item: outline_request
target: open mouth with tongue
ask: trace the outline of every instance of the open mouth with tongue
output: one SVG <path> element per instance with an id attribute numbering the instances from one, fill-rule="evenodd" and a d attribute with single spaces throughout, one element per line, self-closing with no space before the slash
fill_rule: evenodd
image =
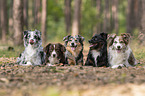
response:
<path id="1" fill-rule="evenodd" d="M 88 47 L 92 47 L 98 45 L 98 43 L 94 44 L 92 44 Z"/>
<path id="2" fill-rule="evenodd" d="M 71 50 L 75 50 L 77 46 L 71 46 Z"/>
<path id="3" fill-rule="evenodd" d="M 117 49 L 117 53 L 120 53 L 121 51 L 121 49 Z"/>

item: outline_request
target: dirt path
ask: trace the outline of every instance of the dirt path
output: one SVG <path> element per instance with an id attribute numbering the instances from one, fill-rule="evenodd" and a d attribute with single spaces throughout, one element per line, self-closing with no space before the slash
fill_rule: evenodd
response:
<path id="1" fill-rule="evenodd" d="M 3 65 L 0 66 L 1 70 L 0 71 L 0 96 L 52 96 L 82 96 L 105 96 L 106 93 L 107 95 L 106 96 L 118 96 L 114 94 L 126 94 L 125 96 L 130 93 L 130 96 L 140 96 L 133 93 L 136 92 L 143 94 L 144 92 L 145 94 L 145 90 L 143 90 L 145 82 L 145 69 L 140 67 L 116 69 L 106 68 L 84 67 L 86 66 L 59 66 L 55 67 L 39 66 L 31 66 L 25 67 L 17 65 L 16 65 L 12 63 L 11 64 L 7 64 Z M 140 89 L 142 90 L 138 90 L 138 88 Z M 51 95 L 54 94 L 56 95 Z"/>

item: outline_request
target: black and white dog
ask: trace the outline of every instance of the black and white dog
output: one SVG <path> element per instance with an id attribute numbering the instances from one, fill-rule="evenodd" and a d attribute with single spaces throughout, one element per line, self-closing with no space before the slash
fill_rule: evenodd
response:
<path id="1" fill-rule="evenodd" d="M 43 47 L 41 46 L 42 44 L 41 36 L 41 32 L 35 29 L 35 31 L 28 30 L 23 32 L 24 37 L 23 38 L 25 49 L 23 53 L 21 53 L 17 60 L 18 64 L 25 66 L 28 65 L 40 65 L 44 63 L 44 61 L 45 55 L 43 51 Z"/>
<path id="2" fill-rule="evenodd" d="M 55 66 L 55 64 L 59 64 L 62 63 L 63 65 L 66 64 L 65 56 L 65 52 L 66 50 L 65 46 L 59 43 L 54 44 L 50 43 L 43 49 L 46 54 L 45 60 L 45 64 L 47 64 L 49 66 Z"/>
<path id="3" fill-rule="evenodd" d="M 114 34 L 108 35 L 108 56 L 109 64 L 110 64 L 112 68 L 118 68 L 119 66 L 121 67 L 125 66 L 124 67 L 126 66 L 127 67 L 136 65 L 137 63 L 132 51 L 129 45 L 130 35 L 126 33 L 122 33 L 121 36 L 116 36 L 116 34 Z"/>
<path id="4" fill-rule="evenodd" d="M 83 65 L 83 45 L 84 37 L 83 37 L 79 35 L 74 36 L 74 37 L 70 35 L 69 35 L 65 37 L 64 36 L 63 41 L 65 41 L 65 45 L 66 49 L 67 49 L 65 53 L 66 59 L 68 64 L 73 65 Z"/>
<path id="5" fill-rule="evenodd" d="M 109 65 L 108 66 L 107 51 L 107 33 L 99 33 L 101 34 L 97 34 L 93 36 L 91 40 L 89 40 L 90 45 L 90 49 L 88 55 L 85 65 L 88 66 L 100 67 L 104 66 L 108 67 Z"/>

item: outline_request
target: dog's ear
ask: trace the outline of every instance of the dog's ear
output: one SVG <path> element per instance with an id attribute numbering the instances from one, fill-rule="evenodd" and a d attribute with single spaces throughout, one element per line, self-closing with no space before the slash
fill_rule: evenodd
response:
<path id="1" fill-rule="evenodd" d="M 128 33 L 122 33 L 121 35 L 126 45 L 127 43 L 128 45 L 130 38 L 130 34 Z"/>
<path id="2" fill-rule="evenodd" d="M 65 41 L 65 44 L 63 45 L 67 46 L 67 44 L 71 36 L 72 35 L 69 35 L 65 37 L 64 36 L 63 41 Z"/>
<path id="3" fill-rule="evenodd" d="M 71 36 L 72 35 L 69 35 L 65 37 L 64 36 L 63 41 L 68 41 Z"/>
<path id="4" fill-rule="evenodd" d="M 58 42 L 59 47 L 62 52 L 65 52 L 66 50 L 65 46 L 59 43 Z"/>
<path id="5" fill-rule="evenodd" d="M 102 32 L 104 33 L 100 33 L 101 36 L 106 40 L 107 40 L 107 35 L 109 34 Z"/>
<path id="6" fill-rule="evenodd" d="M 28 33 L 27 29 L 26 31 L 23 32 L 24 37 L 26 38 Z"/>
<path id="7" fill-rule="evenodd" d="M 111 46 L 112 45 L 114 40 L 116 36 L 116 34 L 108 34 L 107 41 L 108 41 L 108 45 Z"/>
<path id="8" fill-rule="evenodd" d="M 107 39 L 107 40 L 112 39 L 114 39 L 116 36 L 116 34 L 108 34 Z"/>
<path id="9" fill-rule="evenodd" d="M 43 48 L 43 50 L 46 54 L 47 53 L 49 52 L 49 48 L 51 44 L 50 42 L 46 47 Z"/>
<path id="10" fill-rule="evenodd" d="M 39 30 L 35 29 L 35 31 L 38 36 L 38 40 L 41 40 L 41 32 Z"/>
<path id="11" fill-rule="evenodd" d="M 78 40 L 82 42 L 86 39 L 80 35 L 77 35 L 76 38 L 80 39 Z"/>
<path id="12" fill-rule="evenodd" d="M 41 32 L 39 30 L 35 29 L 36 34 L 40 35 L 41 37 Z"/>

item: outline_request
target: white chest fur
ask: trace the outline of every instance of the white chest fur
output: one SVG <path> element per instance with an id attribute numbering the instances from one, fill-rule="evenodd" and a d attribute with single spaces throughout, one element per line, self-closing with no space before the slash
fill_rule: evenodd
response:
<path id="1" fill-rule="evenodd" d="M 108 54 L 109 58 L 109 63 L 111 66 L 118 65 L 122 65 L 120 64 L 124 65 L 123 64 L 127 66 L 127 67 L 130 66 L 128 62 L 128 59 L 131 51 L 130 47 L 126 48 L 128 49 L 124 51 L 126 52 L 122 52 L 118 53 L 116 50 L 112 50 L 112 49 L 110 46 Z"/>
<path id="2" fill-rule="evenodd" d="M 49 60 L 50 64 L 54 65 L 55 64 L 59 64 L 59 59 L 55 57 L 49 57 Z"/>
<path id="3" fill-rule="evenodd" d="M 30 45 L 29 44 L 25 51 L 25 53 L 28 57 L 32 57 L 34 55 L 38 53 L 37 50 L 38 49 L 35 49 Z"/>
<path id="4" fill-rule="evenodd" d="M 95 65 L 97 66 L 97 57 L 100 56 L 100 52 L 99 52 L 95 50 L 91 50 L 92 55 L 95 61 Z"/>
<path id="5" fill-rule="evenodd" d="M 39 55 L 39 51 L 38 53 L 39 49 L 40 48 L 33 48 L 33 46 L 29 45 L 28 46 L 25 50 L 24 54 L 25 58 L 26 61 L 29 62 L 36 64 L 34 65 L 39 65 L 41 62 Z"/>

